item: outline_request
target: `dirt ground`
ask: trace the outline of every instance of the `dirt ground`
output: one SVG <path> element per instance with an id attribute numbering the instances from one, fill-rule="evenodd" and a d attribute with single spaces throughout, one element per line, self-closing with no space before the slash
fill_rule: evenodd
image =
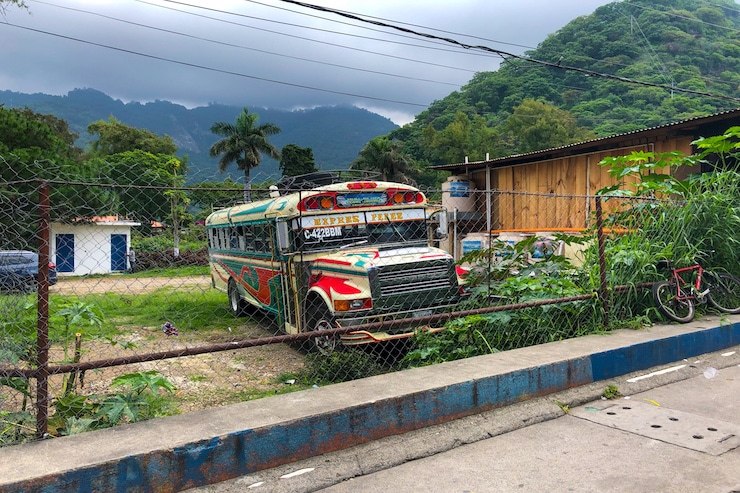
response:
<path id="1" fill-rule="evenodd" d="M 288 344 L 274 344 L 258 347 L 230 350 L 86 371 L 83 377 L 78 393 L 91 394 L 107 392 L 113 378 L 119 375 L 141 371 L 156 370 L 175 385 L 179 411 L 186 412 L 233 403 L 279 391 L 290 383 L 275 382 L 280 375 L 299 372 L 304 366 L 305 354 Z M 105 341 L 83 341 L 81 361 L 94 361 L 125 357 L 129 355 L 161 352 L 274 335 L 261 327 L 255 320 L 247 317 L 235 321 L 235 325 L 226 332 L 203 334 L 181 334 L 171 337 L 165 335 L 161 327 L 142 327 L 126 331 L 127 335 L 118 339 L 115 344 Z M 87 279 L 62 279 L 55 285 L 50 287 L 50 292 L 82 295 L 91 293 L 116 292 L 131 294 L 146 292 L 168 286 L 192 289 L 211 289 L 208 276 L 197 276 L 182 278 L 139 278 L 122 275 Z M 56 347 L 50 356 L 51 362 L 64 360 L 63 350 Z M 51 385 L 61 388 L 61 376 L 52 378 Z"/>
<path id="2" fill-rule="evenodd" d="M 136 277 L 131 277 L 124 275 L 111 275 L 113 276 L 82 278 L 60 278 L 57 284 L 50 287 L 50 293 L 73 294 L 80 295 L 94 293 L 114 292 L 124 294 L 133 294 L 147 292 L 167 286 L 176 287 L 201 287 L 208 290 L 210 283 L 210 278 L 206 276 L 172 277 L 168 278 Z"/>

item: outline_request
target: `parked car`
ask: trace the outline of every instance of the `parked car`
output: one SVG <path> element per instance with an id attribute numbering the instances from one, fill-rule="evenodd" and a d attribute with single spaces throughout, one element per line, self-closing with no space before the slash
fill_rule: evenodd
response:
<path id="1" fill-rule="evenodd" d="M 39 258 L 36 252 L 24 250 L 0 250 L 0 289 L 5 290 L 17 290 L 25 292 L 29 292 L 33 291 L 37 288 L 38 280 L 38 276 Z M 55 264 L 49 261 L 49 284 L 52 285 L 57 282 L 57 273 Z"/>

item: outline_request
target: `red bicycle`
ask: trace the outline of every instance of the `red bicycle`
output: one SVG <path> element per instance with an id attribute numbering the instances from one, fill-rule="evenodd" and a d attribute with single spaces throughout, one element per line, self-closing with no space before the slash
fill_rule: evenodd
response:
<path id="1" fill-rule="evenodd" d="M 652 290 L 655 303 L 659 310 L 668 318 L 680 323 L 687 323 L 694 319 L 695 313 L 695 305 L 707 303 L 722 312 L 732 314 L 740 314 L 740 279 L 728 273 L 705 270 L 698 264 L 681 268 L 673 268 L 670 262 L 662 261 L 658 266 L 668 268 L 671 272 L 670 279 L 653 284 Z"/>

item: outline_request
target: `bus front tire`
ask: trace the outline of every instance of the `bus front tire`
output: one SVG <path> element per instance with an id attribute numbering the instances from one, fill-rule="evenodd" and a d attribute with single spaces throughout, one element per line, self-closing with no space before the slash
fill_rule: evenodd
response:
<path id="1" fill-rule="evenodd" d="M 308 327 L 308 331 L 315 331 L 335 328 L 329 311 L 324 305 L 311 309 Z M 319 336 L 312 339 L 313 343 L 313 348 L 322 355 L 329 355 L 335 352 L 341 348 L 341 341 L 337 334 Z"/>

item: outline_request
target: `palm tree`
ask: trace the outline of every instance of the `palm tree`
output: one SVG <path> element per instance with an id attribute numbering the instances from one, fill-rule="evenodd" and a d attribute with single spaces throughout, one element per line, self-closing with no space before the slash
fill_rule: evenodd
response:
<path id="1" fill-rule="evenodd" d="M 237 116 L 236 123 L 220 122 L 213 124 L 210 131 L 223 137 L 212 145 L 209 152 L 211 157 L 219 157 L 219 171 L 223 173 L 232 162 L 236 163 L 238 169 L 244 171 L 244 202 L 251 202 L 251 195 L 250 170 L 258 166 L 261 160 L 261 154 L 264 153 L 275 159 L 280 159 L 280 154 L 277 148 L 269 142 L 268 137 L 282 131 L 276 124 L 268 123 L 258 126 L 256 122 L 259 117 L 256 113 L 249 114 L 248 109 L 244 108 L 241 113 Z"/>
<path id="2" fill-rule="evenodd" d="M 409 184 L 414 184 L 418 171 L 414 168 L 413 159 L 403 153 L 401 142 L 391 140 L 384 136 L 379 136 L 369 141 L 359 153 L 359 157 L 350 165 L 350 169 L 361 170 L 367 170 L 379 172 L 383 181 L 391 181 Z"/>

